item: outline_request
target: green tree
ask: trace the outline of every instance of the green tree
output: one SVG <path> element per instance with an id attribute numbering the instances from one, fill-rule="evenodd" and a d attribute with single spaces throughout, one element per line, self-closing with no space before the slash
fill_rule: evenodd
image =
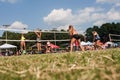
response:
<path id="1" fill-rule="evenodd" d="M 120 23 L 116 23 L 116 25 L 113 21 L 113 23 L 106 23 L 100 26 L 101 27 L 95 26 L 91 27 L 93 28 L 88 28 L 86 31 L 87 40 L 92 41 L 92 33 L 90 33 L 94 30 L 97 31 L 101 38 L 101 41 L 104 42 L 109 41 L 109 34 L 116 34 L 120 35 Z"/>

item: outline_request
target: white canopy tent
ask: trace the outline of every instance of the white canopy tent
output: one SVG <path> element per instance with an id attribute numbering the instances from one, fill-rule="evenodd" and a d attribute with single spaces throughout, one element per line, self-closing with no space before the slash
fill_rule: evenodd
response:
<path id="1" fill-rule="evenodd" d="M 86 42 L 82 41 L 81 44 L 82 46 L 86 46 L 88 44 Z"/>
<path id="2" fill-rule="evenodd" d="M 82 41 L 81 44 L 83 46 L 85 46 L 90 45 L 88 46 L 93 45 L 93 43 L 88 41 L 89 42 L 86 42 Z"/>
<path id="3" fill-rule="evenodd" d="M 93 43 L 89 41 L 88 40 L 87 45 L 93 45 Z"/>
<path id="4" fill-rule="evenodd" d="M 17 48 L 17 46 L 5 43 L 6 44 L 1 45 L 0 48 L 1 49 L 8 49 L 13 48 Z"/>
<path id="5" fill-rule="evenodd" d="M 109 41 L 105 43 L 108 44 L 113 45 L 114 43 Z"/>
<path id="6" fill-rule="evenodd" d="M 14 49 L 15 48 L 16 50 L 17 46 L 5 43 L 6 44 L 1 45 L 0 48 L 0 53 L 3 55 L 7 56 L 8 55 L 12 55 L 13 54 L 13 50 L 12 52 L 10 51 L 7 50 L 9 49 Z M 6 51 L 1 53 L 1 50 L 6 50 Z"/>

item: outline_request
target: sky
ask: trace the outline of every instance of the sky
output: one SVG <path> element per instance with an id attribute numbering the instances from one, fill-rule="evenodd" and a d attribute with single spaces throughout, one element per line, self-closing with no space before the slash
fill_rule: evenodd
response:
<path id="1" fill-rule="evenodd" d="M 120 0 L 0 0 L 0 27 L 3 27 L 3 25 L 11 25 L 7 28 L 18 29 L 24 29 L 24 28 L 32 30 L 39 28 L 43 30 L 50 30 L 54 28 L 58 29 L 59 30 L 63 29 L 67 30 L 69 25 L 73 25 L 78 32 L 81 33 L 85 32 L 86 29 L 90 27 L 96 26 L 100 26 L 105 23 L 109 22 L 109 23 L 113 22 L 118 23 L 116 22 L 120 22 Z"/>

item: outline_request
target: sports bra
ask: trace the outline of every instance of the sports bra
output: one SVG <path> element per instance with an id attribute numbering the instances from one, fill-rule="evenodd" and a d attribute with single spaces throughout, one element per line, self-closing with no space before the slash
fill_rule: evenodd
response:
<path id="1" fill-rule="evenodd" d="M 25 37 L 23 36 L 22 35 L 21 40 L 25 40 Z"/>

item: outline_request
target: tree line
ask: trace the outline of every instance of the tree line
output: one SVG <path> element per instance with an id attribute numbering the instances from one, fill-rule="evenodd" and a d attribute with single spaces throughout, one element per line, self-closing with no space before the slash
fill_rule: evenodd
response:
<path id="1" fill-rule="evenodd" d="M 116 23 L 112 22 L 114 23 L 108 23 L 102 24 L 102 25 L 98 27 L 99 26 L 94 26 L 87 29 L 86 30 L 86 37 L 87 41 L 92 41 L 93 40 L 92 31 L 97 31 L 101 38 L 101 40 L 103 43 L 109 41 L 109 34 L 115 34 L 120 35 L 120 23 Z M 116 37 L 117 40 L 117 38 L 120 39 L 120 37 Z"/>

